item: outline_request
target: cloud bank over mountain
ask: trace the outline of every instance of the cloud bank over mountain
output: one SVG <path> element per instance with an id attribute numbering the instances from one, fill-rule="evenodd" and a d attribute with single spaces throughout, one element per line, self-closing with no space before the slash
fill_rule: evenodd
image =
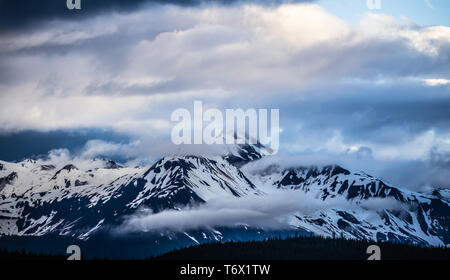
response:
<path id="1" fill-rule="evenodd" d="M 0 33 L 0 131 L 5 137 L 21 131 L 76 131 L 82 129 L 105 129 L 127 136 L 129 143 L 110 142 L 107 154 L 119 153 L 129 158 L 138 157 L 154 158 L 174 149 L 170 144 L 170 113 L 177 108 L 192 110 L 193 100 L 203 100 L 205 107 L 223 109 L 232 108 L 279 108 L 282 128 L 280 151 L 294 158 L 311 157 L 348 161 L 352 168 L 360 164 L 373 167 L 377 175 L 392 181 L 408 182 L 406 187 L 421 189 L 432 187 L 450 187 L 446 179 L 450 152 L 450 101 L 449 88 L 450 26 L 422 26 L 409 20 L 403 20 L 380 13 L 366 13 L 356 25 L 334 15 L 315 3 L 272 4 L 242 1 L 229 5 L 181 1 L 175 5 L 154 5 L 148 1 L 132 1 L 128 9 L 104 7 L 85 9 L 89 15 L 72 18 L 55 14 L 30 15 L 29 19 L 37 24 Z M 86 149 L 91 145 L 103 142 L 88 142 Z"/>
<path id="2" fill-rule="evenodd" d="M 220 227 L 229 227 L 244 226 L 269 230 L 286 230 L 294 228 L 290 225 L 292 213 L 301 213 L 301 215 L 308 215 L 329 209 L 343 209 L 351 211 L 353 207 L 344 198 L 326 202 L 314 200 L 309 196 L 297 191 L 272 191 L 267 196 L 235 198 L 222 198 L 211 200 L 207 204 L 180 210 L 168 210 L 157 213 L 147 209 L 142 209 L 136 214 L 125 218 L 121 226 L 112 230 L 113 234 L 124 234 L 132 232 L 154 232 L 175 231 L 179 232 L 202 229 L 208 229 Z M 372 198 L 363 202 L 362 206 L 368 210 L 387 209 L 394 210 L 407 209 L 407 205 L 403 205 L 392 199 L 382 199 Z M 377 217 L 375 213 L 368 212 L 365 218 L 370 219 L 370 215 Z"/>

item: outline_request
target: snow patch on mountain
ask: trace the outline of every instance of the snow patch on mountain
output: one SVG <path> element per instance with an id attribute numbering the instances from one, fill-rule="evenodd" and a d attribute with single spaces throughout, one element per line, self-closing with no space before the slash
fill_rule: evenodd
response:
<path id="1" fill-rule="evenodd" d="M 400 189 L 361 171 L 351 171 L 336 165 L 317 167 L 282 167 L 276 164 L 257 168 L 250 166 L 266 155 L 264 146 L 244 144 L 236 147 L 225 156 L 203 156 L 189 155 L 164 157 L 151 166 L 135 167 L 125 167 L 107 159 L 63 161 L 27 160 L 18 163 L 0 162 L 0 235 L 35 235 L 56 234 L 88 239 L 97 234 L 112 229 L 123 234 L 130 232 L 159 232 L 171 236 L 170 232 L 185 232 L 201 241 L 203 234 L 212 240 L 224 237 L 215 233 L 218 228 L 236 228 L 242 231 L 266 229 L 299 230 L 325 236 L 402 242 L 423 245 L 450 245 L 450 211 L 448 190 L 437 190 L 424 194 Z M 201 229 L 197 234 L 192 232 Z"/>

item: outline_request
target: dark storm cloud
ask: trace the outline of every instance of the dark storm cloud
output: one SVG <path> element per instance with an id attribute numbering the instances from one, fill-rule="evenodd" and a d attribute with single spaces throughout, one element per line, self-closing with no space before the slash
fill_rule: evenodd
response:
<path id="1" fill-rule="evenodd" d="M 0 9 L 0 20 L 5 22 L 4 29 L 33 27 L 27 31 L 0 35 L 0 101 L 5 109 L 0 112 L 0 130 L 9 133 L 26 130 L 50 131 L 83 127 L 107 127 L 141 141 L 136 147 L 139 157 L 151 157 L 173 151 L 161 143 L 169 141 L 171 111 L 177 108 L 191 108 L 193 100 L 203 100 L 205 104 L 224 110 L 230 108 L 279 108 L 282 128 L 280 151 L 297 155 L 309 153 L 328 164 L 347 158 L 342 166 L 364 170 L 398 186 L 422 190 L 424 186 L 450 187 L 448 179 L 450 115 L 449 74 L 450 54 L 449 29 L 445 27 L 421 27 L 388 22 L 383 18 L 374 23 L 370 17 L 362 20 L 372 28 L 345 25 L 314 5 L 295 5 L 276 7 L 259 6 L 246 12 L 239 6 L 208 6 L 185 9 L 201 1 L 171 1 L 179 7 L 167 6 L 155 8 L 149 4 L 163 1 L 82 1 L 83 11 L 67 11 L 64 0 L 39 2 L 61 4 L 59 13 L 55 7 L 19 9 L 21 1 L 8 3 L 13 9 Z M 74 144 L 50 133 L 49 138 L 28 134 L 13 134 L 6 144 L 2 141 L 0 159 L 19 159 L 37 154 L 44 154 L 50 149 L 85 145 L 87 138 L 80 137 Z M 120 142 L 107 136 L 91 134 L 90 139 Z M 285 21 L 287 15 L 295 15 L 296 21 Z M 136 151 L 131 151 L 129 157 L 136 156 Z M 202 1 L 220 3 L 225 1 Z"/>
<path id="2" fill-rule="evenodd" d="M 294 101 L 290 100 L 286 103 L 281 99 L 277 105 L 283 113 L 282 123 L 289 127 L 295 127 L 296 123 L 301 122 L 303 131 L 312 131 L 323 132 L 327 130 L 332 131 L 339 128 L 344 141 L 353 142 L 370 141 L 379 144 L 392 144 L 399 143 L 432 129 L 438 133 L 445 133 L 450 130 L 450 99 L 447 88 L 424 86 L 416 83 L 412 85 L 387 85 L 383 86 L 365 85 L 355 85 L 349 86 L 343 85 L 327 90 L 328 97 Z M 299 132 L 294 130 L 285 131 L 287 137 L 294 137 Z M 313 92 L 311 95 L 321 94 Z"/>
<path id="3" fill-rule="evenodd" d="M 426 160 L 400 161 L 395 161 L 379 162 L 378 165 L 372 172 L 393 185 L 418 191 L 425 192 L 438 188 L 445 188 L 450 189 L 450 183 L 448 179 L 450 176 L 450 153 L 439 151 L 435 149 L 430 150 L 430 158 Z M 368 169 L 370 172 L 370 167 Z"/>
<path id="4" fill-rule="evenodd" d="M 130 141 L 128 137 L 114 132 L 103 129 L 79 129 L 75 130 L 57 130 L 49 132 L 27 131 L 23 131 L 10 134 L 0 134 L 0 159 L 7 161 L 19 161 L 24 159 L 37 157 L 45 155 L 51 150 L 63 148 L 73 152 L 76 152 L 83 148 L 90 139 L 102 139 L 106 141 L 112 141 L 118 143 L 122 143 Z"/>
<path id="5" fill-rule="evenodd" d="M 285 2 L 282 0 L 129 0 L 125 1 L 121 0 L 81 0 L 81 10 L 69 10 L 66 5 L 66 0 L 42 0 L 38 1 L 20 0 L 0 0 L 0 32 L 4 32 L 27 27 L 31 28 L 40 23 L 48 20 L 63 19 L 72 20 L 112 11 L 125 12 L 133 10 L 138 8 L 145 4 L 168 4 L 184 6 L 194 6 L 204 4 L 218 4 L 251 3 L 274 4 Z M 311 2 L 314 0 L 298 0 L 292 2 Z"/>
<path id="6" fill-rule="evenodd" d="M 285 129 L 282 134 L 280 147 L 288 153 L 292 146 L 288 143 L 297 138 L 298 157 L 309 163 L 316 161 L 320 164 L 333 163 L 340 164 L 354 170 L 363 170 L 396 186 L 419 191 L 428 191 L 434 188 L 450 188 L 449 178 L 450 174 L 450 153 L 433 137 L 444 137 L 450 129 L 450 100 L 447 87 L 429 87 L 418 84 L 407 86 L 398 85 L 392 86 L 367 86 L 337 87 L 327 92 L 335 98 L 290 101 L 286 103 L 280 98 L 279 104 L 274 104 L 282 113 L 281 123 Z M 337 146 L 328 147 L 324 144 L 336 137 L 336 131 L 339 135 Z M 345 148 L 354 145 L 361 147 L 354 151 L 346 151 Z M 313 145 L 316 140 L 321 145 Z M 395 151 L 391 158 L 390 151 Z"/>

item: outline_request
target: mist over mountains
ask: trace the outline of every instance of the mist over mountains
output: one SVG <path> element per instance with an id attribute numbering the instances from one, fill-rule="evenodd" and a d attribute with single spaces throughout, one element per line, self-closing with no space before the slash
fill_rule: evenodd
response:
<path id="1" fill-rule="evenodd" d="M 0 231 L 3 236 L 58 236 L 87 241 L 102 238 L 131 238 L 137 234 L 144 239 L 153 240 L 155 244 L 149 251 L 162 252 L 161 246 L 167 251 L 176 247 L 221 240 L 256 240 L 282 233 L 297 232 L 327 237 L 395 242 L 425 246 L 448 246 L 450 241 L 449 227 L 450 211 L 448 190 L 436 190 L 430 193 L 420 193 L 399 189 L 361 171 L 350 171 L 337 165 L 284 168 L 276 165 L 271 165 L 264 169 L 248 171 L 245 166 L 265 158 L 258 147 L 246 144 L 237 146 L 226 156 L 201 156 L 189 155 L 164 157 L 150 166 L 126 167 L 107 159 L 95 159 L 78 166 L 68 162 L 61 162 L 59 166 L 46 164 L 34 160 L 12 163 L 1 161 L 0 176 L 1 214 Z"/>
<path id="2" fill-rule="evenodd" d="M 421 246 L 449 246 L 450 134 L 450 40 L 449 1 L 384 1 L 381 9 L 374 9 L 363 0 L 346 5 L 334 0 L 307 1 L 267 0 L 184 0 L 82 1 L 82 10 L 68 10 L 64 0 L 18 1 L 0 0 L 0 246 L 25 246 L 42 250 L 58 250 L 66 244 L 83 243 L 91 256 L 118 255 L 125 248 L 133 248 L 126 257 L 163 253 L 175 248 L 212 241 L 259 240 L 274 236 L 295 234 L 406 243 Z M 228 110 L 277 112 L 275 155 L 261 145 L 177 145 L 172 133 L 177 126 L 180 132 L 201 136 L 202 124 L 211 128 L 212 117 Z M 174 112 L 182 112 L 178 122 L 171 117 Z M 201 112 L 211 112 L 210 117 L 198 118 Z"/>

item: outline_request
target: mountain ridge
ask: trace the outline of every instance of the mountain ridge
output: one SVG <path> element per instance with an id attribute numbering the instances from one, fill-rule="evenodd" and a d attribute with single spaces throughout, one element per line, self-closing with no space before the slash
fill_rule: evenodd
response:
<path id="1" fill-rule="evenodd" d="M 286 215 L 289 226 L 293 229 L 321 236 L 406 243 L 424 246 L 450 246 L 450 209 L 447 190 L 439 190 L 425 194 L 399 189 L 363 172 L 353 172 L 340 166 L 282 168 L 273 166 L 256 174 L 246 174 L 240 169 L 245 163 L 262 158 L 263 154 L 259 153 L 259 148 L 247 144 L 241 145 L 234 155 L 209 157 L 192 155 L 163 157 L 151 166 L 129 168 L 105 159 L 94 160 L 93 168 L 79 168 L 73 163 L 67 162 L 57 166 L 42 162 L 29 160 L 18 163 L 0 162 L 0 235 L 19 236 L 37 236 L 56 234 L 86 240 L 112 227 L 120 227 L 126 217 L 133 215 L 142 208 L 151 209 L 153 214 L 168 210 L 183 211 L 186 207 L 193 208 L 218 198 L 239 199 L 243 197 L 254 198 L 290 191 L 302 193 L 306 199 L 299 201 L 299 209 Z M 216 229 L 206 227 L 194 233 L 182 233 L 199 243 L 228 238 Z M 302 211 L 301 206 L 312 202 L 321 206 L 311 213 Z M 385 206 L 370 206 L 373 201 Z M 255 228 L 254 234 L 265 230 Z M 249 230 L 241 227 L 241 232 Z"/>

